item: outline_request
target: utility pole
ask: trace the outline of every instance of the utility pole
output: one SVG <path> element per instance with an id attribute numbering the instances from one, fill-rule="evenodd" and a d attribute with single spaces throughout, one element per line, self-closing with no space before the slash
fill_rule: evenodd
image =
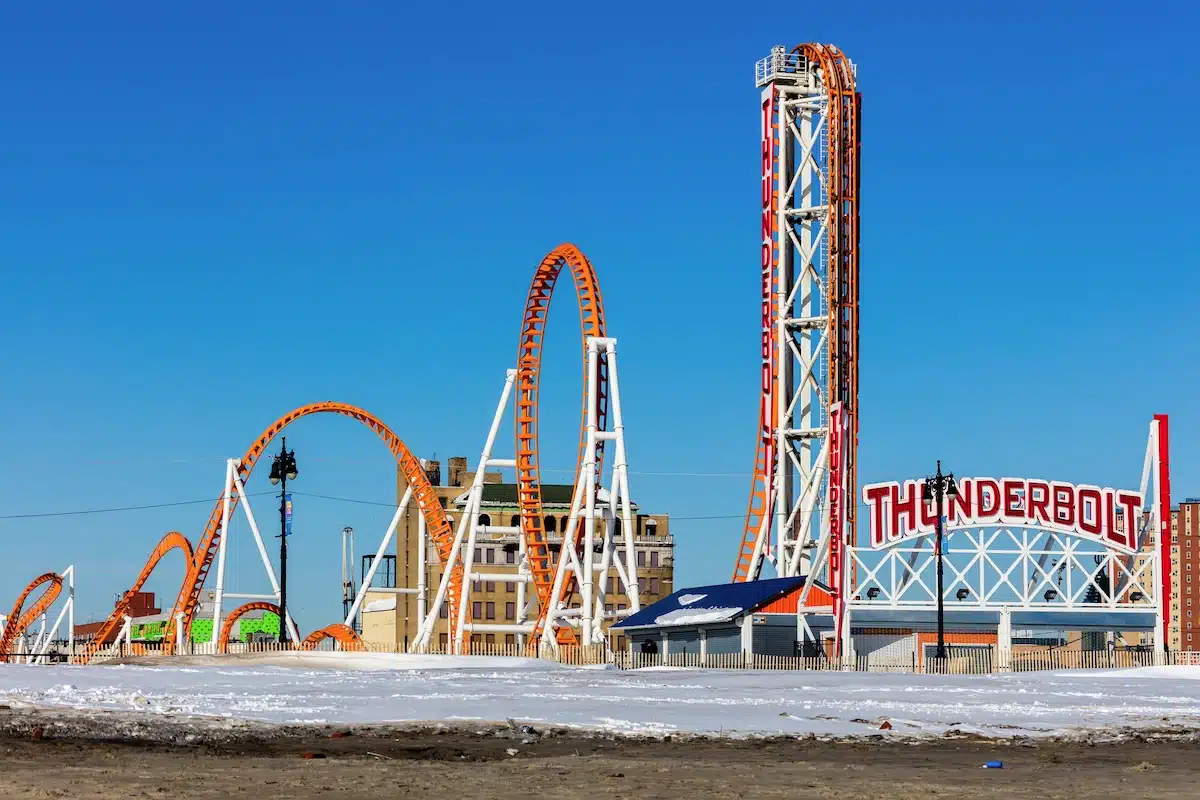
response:
<path id="1" fill-rule="evenodd" d="M 287 644 L 289 640 L 287 602 L 287 539 L 290 532 L 290 506 L 286 488 L 288 479 L 294 480 L 298 474 L 294 451 L 288 451 L 286 447 L 286 437 L 282 437 L 281 452 L 275 456 L 270 475 L 272 485 L 281 485 L 280 527 L 280 643 Z"/>
<path id="2" fill-rule="evenodd" d="M 945 645 L 944 616 L 943 555 L 943 522 L 945 497 L 956 497 L 958 493 L 953 474 L 943 475 L 940 460 L 938 460 L 936 475 L 925 479 L 922 495 L 923 501 L 936 500 L 936 528 L 935 553 L 937 564 L 937 626 L 938 630 L 937 645 L 935 657 L 940 665 L 944 665 L 947 655 Z"/>
<path id="3" fill-rule="evenodd" d="M 354 528 L 347 526 L 342 529 L 342 581 L 343 603 L 343 617 L 347 617 L 352 607 L 357 594 L 354 572 L 355 563 L 354 550 Z M 359 626 L 356 620 L 351 620 L 348 624 L 358 632 Z"/>

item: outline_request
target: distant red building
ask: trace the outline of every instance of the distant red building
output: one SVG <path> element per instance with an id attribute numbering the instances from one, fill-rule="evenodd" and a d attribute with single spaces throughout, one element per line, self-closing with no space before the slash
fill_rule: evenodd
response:
<path id="1" fill-rule="evenodd" d="M 129 615 L 135 619 L 142 617 L 153 616 L 161 613 L 161 609 L 155 605 L 156 599 L 154 592 L 136 592 L 131 600 L 128 611 Z M 77 624 L 74 629 L 74 635 L 77 640 L 90 640 L 96 635 L 104 624 L 104 620 L 82 624 Z M 114 611 L 122 596 L 118 595 L 114 603 Z"/>

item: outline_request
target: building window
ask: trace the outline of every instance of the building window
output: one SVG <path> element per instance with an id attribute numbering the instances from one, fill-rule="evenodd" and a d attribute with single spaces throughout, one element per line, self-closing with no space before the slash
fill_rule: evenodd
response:
<path id="1" fill-rule="evenodd" d="M 482 602 L 478 601 L 474 601 L 472 605 L 472 617 L 475 619 L 482 619 Z"/>
<path id="2" fill-rule="evenodd" d="M 546 516 L 544 519 L 544 527 L 546 533 L 555 533 L 557 529 L 556 526 L 556 519 L 552 516 Z"/>
<path id="3" fill-rule="evenodd" d="M 448 643 L 448 635 L 444 633 L 439 635 L 439 646 L 441 650 L 445 651 L 447 647 Z"/>
<path id="4" fill-rule="evenodd" d="M 490 648 L 494 648 L 495 644 L 495 634 L 486 634 L 485 641 L 486 645 Z"/>
<path id="5" fill-rule="evenodd" d="M 485 591 L 489 593 L 495 592 L 495 582 L 491 581 L 485 581 Z"/>
<path id="6" fill-rule="evenodd" d="M 486 620 L 495 620 L 495 602 L 486 602 Z"/>
<path id="7" fill-rule="evenodd" d="M 656 596 L 659 592 L 659 578 L 651 578 L 649 582 L 649 593 Z"/>
<path id="8" fill-rule="evenodd" d="M 507 634 L 505 638 L 505 645 L 510 648 L 515 646 L 515 635 L 511 634 Z"/>
<path id="9" fill-rule="evenodd" d="M 505 556 L 506 556 L 505 560 L 507 564 L 516 564 L 516 550 L 506 550 Z"/>
<path id="10" fill-rule="evenodd" d="M 480 514 L 478 517 L 478 525 L 483 526 L 487 526 L 491 525 L 490 515 L 486 514 Z"/>
<path id="11" fill-rule="evenodd" d="M 495 548 L 487 548 L 485 552 L 486 559 L 486 563 L 491 564 L 495 563 Z"/>
<path id="12" fill-rule="evenodd" d="M 645 551 L 639 550 L 637 553 L 637 565 L 641 567 L 645 567 Z"/>
<path id="13" fill-rule="evenodd" d="M 510 527 L 519 527 L 520 523 L 520 519 L 519 515 L 512 515 L 510 519 Z"/>
<path id="14" fill-rule="evenodd" d="M 482 563 L 482 548 L 476 547 L 473 553 L 473 559 L 474 563 Z"/>
<path id="15" fill-rule="evenodd" d="M 610 604 L 605 604 L 604 608 L 606 613 L 611 613 L 615 610 L 613 604 L 609 603 Z"/>
<path id="16" fill-rule="evenodd" d="M 659 552 L 656 550 L 650 552 L 650 567 L 659 567 Z"/>
<path id="17" fill-rule="evenodd" d="M 439 617 L 442 619 L 449 619 L 449 602 L 443 602 L 440 607 L 439 612 Z"/>
<path id="18" fill-rule="evenodd" d="M 511 582 L 505 582 L 505 589 L 507 593 L 511 593 L 515 591 L 515 583 Z"/>
<path id="19" fill-rule="evenodd" d="M 505 620 L 514 620 L 516 615 L 515 614 L 515 602 L 506 602 L 505 607 Z"/>
<path id="20" fill-rule="evenodd" d="M 621 603 L 617 605 L 618 612 L 619 611 L 623 611 L 627 608 L 626 604 Z"/>
<path id="21" fill-rule="evenodd" d="M 618 581 L 615 576 L 610 576 L 608 582 L 608 593 L 612 594 L 616 594 L 618 591 L 618 586 L 617 588 Z"/>

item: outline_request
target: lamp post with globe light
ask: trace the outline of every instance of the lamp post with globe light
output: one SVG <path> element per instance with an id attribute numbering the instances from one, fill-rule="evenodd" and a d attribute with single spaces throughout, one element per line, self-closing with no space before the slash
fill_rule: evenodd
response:
<path id="1" fill-rule="evenodd" d="M 937 461 L 937 475 L 925 479 L 922 494 L 923 501 L 936 500 L 936 529 L 935 552 L 937 563 L 937 620 L 938 632 L 936 658 L 943 664 L 946 657 L 944 623 L 943 552 L 943 530 L 944 498 L 959 496 L 953 473 L 943 476 L 940 460 Z"/>

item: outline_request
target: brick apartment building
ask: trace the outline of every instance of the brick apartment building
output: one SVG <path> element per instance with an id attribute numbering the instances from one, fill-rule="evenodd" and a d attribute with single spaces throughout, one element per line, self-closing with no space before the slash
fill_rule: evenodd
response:
<path id="1" fill-rule="evenodd" d="M 674 592 L 674 542 L 668 514 L 643 514 L 635 503 L 631 503 L 634 519 L 638 571 L 643 607 Z M 415 594 L 368 593 L 363 606 L 362 633 L 364 640 L 406 649 L 418 634 L 418 603 Z M 380 570 L 373 583 L 377 586 L 418 587 L 420 535 L 416 505 L 411 502 L 397 529 L 395 567 Z M 467 493 L 474 479 L 465 457 L 448 458 L 444 485 L 440 462 L 427 462 L 427 474 L 452 525 L 456 527 L 466 505 Z M 518 621 L 516 582 L 489 581 L 472 593 L 471 617 L 478 621 L 512 624 Z M 485 475 L 480 522 L 485 525 L 519 526 L 519 510 L 516 484 L 503 483 L 501 472 Z M 518 573 L 518 535 L 496 534 L 477 540 L 474 563 L 489 573 Z M 557 557 L 569 515 L 572 485 L 542 484 L 544 523 L 553 556 Z M 435 548 L 427 542 L 426 584 L 428 601 L 432 605 L 442 573 Z M 609 571 L 605 604 L 611 612 L 625 610 L 630 606 L 614 570 Z M 516 645 L 515 634 L 472 634 L 472 644 L 500 647 Z M 447 647 L 447 609 L 436 622 L 432 646 L 439 649 Z M 531 584 L 526 587 L 527 620 L 537 617 L 536 595 Z M 615 648 L 625 646 L 625 636 L 613 633 L 609 643 Z M 408 485 L 398 473 L 398 497 Z"/>
<path id="2" fill-rule="evenodd" d="M 1200 560 L 1197 552 L 1200 548 L 1200 498 L 1188 498 L 1171 510 L 1171 550 L 1172 554 L 1171 577 L 1172 585 L 1171 620 L 1168 638 L 1171 650 L 1195 651 L 1200 649 L 1200 615 L 1193 615 L 1200 605 L 1194 604 L 1194 598 L 1200 597 L 1200 591 L 1194 590 L 1199 583 L 1194 582 L 1193 575 L 1200 574 L 1200 569 L 1195 566 Z"/>

